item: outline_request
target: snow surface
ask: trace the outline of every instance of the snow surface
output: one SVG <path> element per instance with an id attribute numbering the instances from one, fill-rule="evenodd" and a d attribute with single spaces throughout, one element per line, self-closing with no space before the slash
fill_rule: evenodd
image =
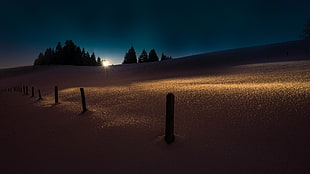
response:
<path id="1" fill-rule="evenodd" d="M 102 67 L 54 66 L 26 67 L 4 71 L 0 77 L 0 89 L 25 85 L 32 86 L 42 91 L 43 100 L 38 100 L 38 95 L 32 98 L 21 93 L 2 91 L 0 95 L 0 137 L 1 141 L 0 152 L 0 173 L 310 173 L 310 167 L 310 60 L 267 63 L 262 63 L 228 66 L 204 66 L 190 62 L 188 68 L 183 61 L 170 61 L 136 65 L 112 66 L 106 69 Z M 176 141 L 168 146 L 164 141 L 165 109 L 165 97 L 168 92 L 175 94 L 175 127 Z M 88 111 L 82 114 L 80 88 L 84 86 Z M 54 105 L 54 85 L 58 85 L 60 104 Z"/>

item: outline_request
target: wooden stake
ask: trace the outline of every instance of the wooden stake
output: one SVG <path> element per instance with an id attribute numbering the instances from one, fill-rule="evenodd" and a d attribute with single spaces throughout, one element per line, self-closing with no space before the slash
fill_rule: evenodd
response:
<path id="1" fill-rule="evenodd" d="M 55 86 L 55 104 L 58 104 L 58 86 Z"/>
<path id="2" fill-rule="evenodd" d="M 42 100 L 41 93 L 40 89 L 38 90 L 39 96 L 39 100 Z"/>
<path id="3" fill-rule="evenodd" d="M 84 88 L 80 88 L 81 95 L 82 101 L 82 111 L 83 113 L 87 111 L 85 97 Z"/>
<path id="4" fill-rule="evenodd" d="M 30 97 L 34 97 L 34 87 L 32 87 L 32 96 Z"/>
<path id="5" fill-rule="evenodd" d="M 28 86 L 26 86 L 26 95 L 28 95 Z"/>
<path id="6" fill-rule="evenodd" d="M 166 144 L 171 144 L 174 140 L 174 95 L 172 93 L 168 93 L 166 97 L 166 122 L 165 137 L 165 141 L 168 143 Z"/>

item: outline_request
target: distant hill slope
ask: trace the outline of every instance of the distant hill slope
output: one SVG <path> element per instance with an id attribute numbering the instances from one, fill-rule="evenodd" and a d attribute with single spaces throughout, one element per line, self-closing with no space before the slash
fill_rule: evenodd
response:
<path id="1" fill-rule="evenodd" d="M 145 68 L 152 69 L 154 68 L 163 71 L 174 71 L 179 69 L 186 70 L 192 70 L 203 69 L 212 67 L 217 66 L 226 66 L 253 63 L 272 62 L 285 61 L 306 60 L 310 60 L 310 40 L 298 40 L 296 41 L 292 41 L 280 43 L 249 47 L 236 49 L 226 50 L 208 53 L 194 55 L 190 56 L 182 57 L 175 59 L 162 62 L 158 62 L 149 64 L 144 66 Z"/>
<path id="2" fill-rule="evenodd" d="M 296 41 L 292 41 L 280 43 L 264 45 L 235 49 L 220 51 L 202 54 L 195 55 L 179 58 L 178 62 L 179 61 L 189 62 L 194 61 L 198 61 L 220 63 L 230 63 L 265 62 L 281 61 L 294 60 L 310 60 L 310 40 L 298 40 Z"/>

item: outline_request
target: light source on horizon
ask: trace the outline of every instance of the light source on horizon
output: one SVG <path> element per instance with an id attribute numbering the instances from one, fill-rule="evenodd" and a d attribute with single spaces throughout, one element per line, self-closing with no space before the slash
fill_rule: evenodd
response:
<path id="1" fill-rule="evenodd" d="M 107 67 L 111 65 L 109 61 L 105 60 L 102 61 L 102 66 L 105 67 Z"/>

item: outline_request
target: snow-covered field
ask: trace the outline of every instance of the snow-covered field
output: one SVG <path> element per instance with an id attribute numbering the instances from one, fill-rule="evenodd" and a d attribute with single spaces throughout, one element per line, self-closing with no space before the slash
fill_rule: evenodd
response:
<path id="1" fill-rule="evenodd" d="M 32 86 L 42 91 L 43 100 L 38 100 L 37 92 L 35 98 L 16 92 L 0 92 L 0 137 L 1 141 L 0 154 L 0 173 L 261 173 L 310 173 L 310 61 L 297 61 L 224 66 L 204 67 L 200 65 L 189 67 L 179 66 L 176 61 L 175 67 L 172 62 L 119 66 L 113 66 L 106 69 L 98 67 L 52 66 L 28 67 L 0 72 L 0 89 L 24 85 Z M 163 139 L 165 122 L 165 97 L 168 92 L 175 94 L 175 129 L 176 141 L 168 146 Z M 88 112 L 82 114 L 80 88 L 84 86 Z M 56 84 L 59 88 L 59 96 L 60 104 L 55 105 L 53 91 Z"/>

